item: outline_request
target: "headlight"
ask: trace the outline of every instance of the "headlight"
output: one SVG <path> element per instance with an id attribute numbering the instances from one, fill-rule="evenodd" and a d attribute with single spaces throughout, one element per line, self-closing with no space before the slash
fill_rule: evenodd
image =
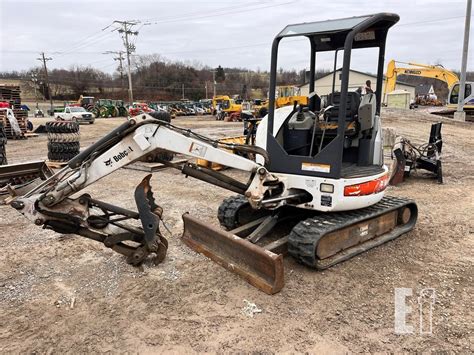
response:
<path id="1" fill-rule="evenodd" d="M 334 191 L 334 185 L 325 183 L 321 183 L 320 186 L 320 191 L 326 193 L 333 193 Z"/>

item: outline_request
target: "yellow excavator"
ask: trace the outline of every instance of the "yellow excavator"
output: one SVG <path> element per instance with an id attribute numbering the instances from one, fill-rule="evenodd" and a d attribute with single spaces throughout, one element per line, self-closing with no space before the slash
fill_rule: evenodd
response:
<path id="1" fill-rule="evenodd" d="M 387 94 L 395 90 L 398 75 L 404 75 L 417 76 L 437 79 L 446 82 L 449 88 L 448 103 L 447 107 L 451 109 L 456 109 L 458 100 L 459 90 L 459 79 L 456 74 L 440 65 L 430 65 L 408 62 L 402 62 L 391 60 L 387 66 L 384 96 L 385 99 Z M 466 82 L 464 106 L 464 111 L 474 111 L 474 93 L 472 89 L 474 85 L 474 82 Z M 409 66 L 407 67 L 400 67 L 395 63 L 401 63 Z"/>

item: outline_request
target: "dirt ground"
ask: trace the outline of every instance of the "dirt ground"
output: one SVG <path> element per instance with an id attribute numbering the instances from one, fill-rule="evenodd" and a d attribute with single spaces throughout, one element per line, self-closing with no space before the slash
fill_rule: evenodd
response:
<path id="1" fill-rule="evenodd" d="M 0 353 L 120 352 L 127 353 L 253 352 L 262 353 L 285 352 L 330 353 L 363 352 L 451 352 L 470 353 L 474 351 L 473 257 L 474 175 L 474 124 L 457 123 L 421 112 L 384 110 L 382 123 L 418 144 L 427 141 L 431 123 L 443 120 L 443 165 L 445 184 L 439 185 L 422 172 L 398 187 L 389 187 L 388 194 L 415 198 L 419 208 L 418 222 L 414 230 L 400 238 L 323 272 L 316 272 L 298 264 L 288 256 L 285 260 L 286 285 L 280 293 L 270 296 L 257 290 L 238 277 L 184 246 L 179 239 L 182 229 L 181 215 L 186 211 L 217 225 L 216 211 L 221 200 L 233 193 L 181 175 L 178 171 L 166 170 L 154 174 L 152 181 L 156 199 L 164 208 L 164 218 L 173 235 L 167 235 L 170 245 L 167 261 L 156 267 L 147 264 L 141 269 L 127 265 L 123 257 L 97 243 L 81 237 L 60 234 L 34 226 L 9 206 L 0 206 L 2 253 L 0 264 Z M 123 169 L 86 189 L 92 196 L 134 210 L 133 189 L 147 173 Z M 7 154 L 10 163 L 42 158 L 47 155 L 46 136 L 20 141 L 8 141 Z M 217 137 L 241 133 L 241 123 L 216 122 L 212 118 L 177 118 L 174 123 Z M 413 309 L 406 322 L 414 327 L 413 334 L 396 334 L 394 328 L 394 288 L 411 288 L 414 294 L 406 300 Z M 426 288 L 435 288 L 436 301 L 432 309 L 432 334 L 420 334 L 417 297 Z M 95 124 L 81 126 L 81 146 L 86 147 L 122 121 L 118 119 L 98 119 Z M 260 309 L 261 313 L 244 312 L 247 299 Z M 35 125 L 46 120 L 32 119 Z"/>

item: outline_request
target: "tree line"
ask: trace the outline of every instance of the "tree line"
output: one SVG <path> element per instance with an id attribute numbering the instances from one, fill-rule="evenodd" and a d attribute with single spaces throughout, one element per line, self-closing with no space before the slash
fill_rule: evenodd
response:
<path id="1" fill-rule="evenodd" d="M 269 71 L 257 71 L 240 68 L 222 68 L 224 75 L 220 72 L 216 75 L 216 69 L 197 62 L 189 63 L 169 60 L 157 54 L 134 56 L 132 63 L 132 77 L 134 97 L 138 100 L 178 100 L 183 98 L 194 100 L 206 98 L 212 98 L 214 90 L 214 78 L 216 82 L 216 94 L 238 95 L 246 99 L 266 97 L 269 85 Z M 127 100 L 128 79 L 125 72 L 115 71 L 112 75 L 90 66 L 73 65 L 67 69 L 49 69 L 48 73 L 52 97 L 56 100 L 75 100 L 81 95 L 102 98 L 120 99 Z M 32 76 L 37 75 L 36 87 L 45 98 L 49 99 L 45 75 L 41 67 L 35 67 L 28 70 L 22 71 L 0 72 L 0 78 L 17 79 L 23 80 L 32 85 Z M 305 75 L 304 71 L 279 69 L 277 81 L 279 85 L 298 85 L 303 84 Z M 319 72 L 319 77 L 327 72 Z"/>
<path id="2" fill-rule="evenodd" d="M 185 99 L 198 100 L 204 98 L 212 98 L 214 90 L 214 78 L 217 82 L 216 87 L 216 94 L 238 95 L 244 99 L 259 98 L 266 98 L 269 85 L 269 71 L 255 71 L 242 68 L 212 68 L 197 62 L 182 62 L 169 60 L 158 54 L 133 56 L 132 65 L 132 77 L 134 96 L 137 100 L 174 100 Z M 49 69 L 49 78 L 52 98 L 56 100 L 77 100 L 80 95 L 102 98 L 121 99 L 128 101 L 128 81 L 126 72 L 115 71 L 112 75 L 90 66 L 73 65 L 67 69 Z M 35 67 L 28 70 L 22 71 L 0 72 L 0 78 L 19 79 L 28 82 L 30 86 L 34 85 L 31 80 L 33 75 L 37 77 L 36 87 L 45 98 L 49 99 L 46 81 L 42 67 Z M 432 84 L 438 97 L 443 100 L 448 97 L 448 88 L 444 82 L 434 79 L 410 76 L 399 76 L 401 81 L 412 84 Z M 279 69 L 277 79 L 277 85 L 299 85 L 305 82 L 305 71 Z M 316 78 L 326 75 L 329 71 L 322 70 L 316 73 Z M 468 72 L 468 80 L 474 81 L 474 72 Z"/>

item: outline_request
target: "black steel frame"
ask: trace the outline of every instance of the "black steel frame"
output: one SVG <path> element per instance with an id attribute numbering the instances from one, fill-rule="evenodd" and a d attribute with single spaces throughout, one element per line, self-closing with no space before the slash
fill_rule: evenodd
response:
<path id="1" fill-rule="evenodd" d="M 343 147 L 344 141 L 346 104 L 348 91 L 351 54 L 353 48 L 362 48 L 379 47 L 379 52 L 376 87 L 378 91 L 376 106 L 376 113 L 380 113 L 386 37 L 389 29 L 399 20 L 399 16 L 391 13 L 379 13 L 370 16 L 353 28 L 336 31 L 283 35 L 279 34 L 275 37 L 272 46 L 270 77 L 269 104 L 267 127 L 267 151 L 271 159 L 265 166 L 271 171 L 283 173 L 339 179 L 341 175 Z M 278 49 L 280 41 L 286 37 L 294 37 L 297 36 L 304 36 L 308 38 L 311 47 L 310 66 L 309 91 L 314 93 L 314 85 L 316 61 L 316 53 L 325 51 L 338 50 L 344 50 L 341 84 L 341 95 L 339 111 L 337 136 L 322 150 L 315 157 L 297 156 L 290 156 L 277 141 L 273 133 L 274 123 Z M 338 35 L 344 37 L 343 46 L 333 47 L 327 44 L 316 44 L 316 38 L 324 35 Z M 302 170 L 302 162 L 308 163 L 330 165 L 329 173 Z M 353 42 L 357 34 L 371 29 L 375 30 L 375 40 Z M 315 107 L 314 96 L 309 103 L 311 109 Z"/>

